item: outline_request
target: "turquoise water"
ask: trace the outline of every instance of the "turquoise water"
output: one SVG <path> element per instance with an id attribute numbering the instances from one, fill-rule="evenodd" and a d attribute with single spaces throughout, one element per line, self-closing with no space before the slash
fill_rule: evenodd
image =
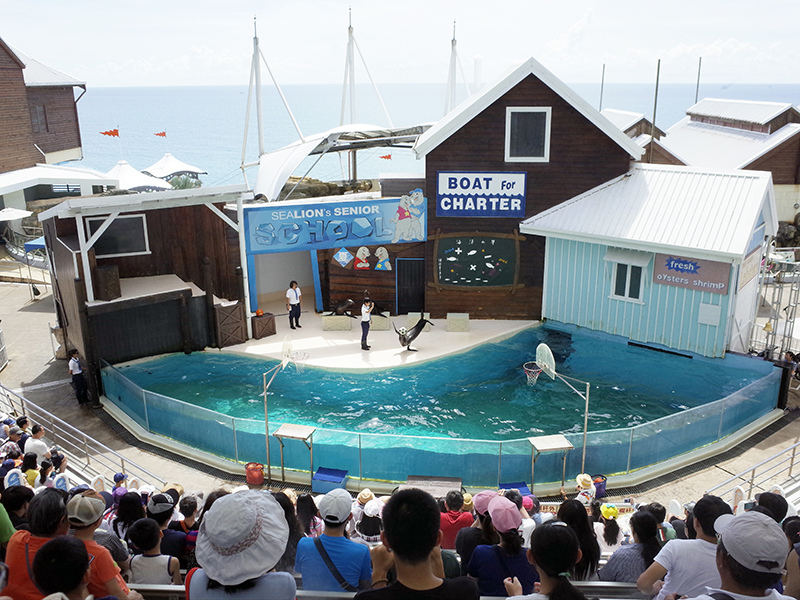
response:
<path id="1" fill-rule="evenodd" d="M 534 359 L 536 346 L 543 341 L 551 347 L 560 374 L 591 382 L 589 431 L 630 427 L 722 398 L 766 375 L 772 366 L 759 360 L 732 356 L 725 360 L 692 359 L 630 346 L 603 334 L 567 332 L 545 326 L 529 329 L 502 341 L 485 344 L 467 352 L 411 366 L 368 372 L 337 371 L 306 366 L 301 374 L 292 365 L 275 377 L 269 392 L 270 423 L 287 422 L 358 432 L 505 440 L 535 435 L 583 431 L 584 400 L 561 381 L 541 376 L 535 386 L 529 388 L 521 364 Z M 121 373 L 145 389 L 239 418 L 263 419 L 262 374 L 278 363 L 274 361 L 218 352 L 200 352 L 189 355 L 175 354 L 118 366 Z"/>

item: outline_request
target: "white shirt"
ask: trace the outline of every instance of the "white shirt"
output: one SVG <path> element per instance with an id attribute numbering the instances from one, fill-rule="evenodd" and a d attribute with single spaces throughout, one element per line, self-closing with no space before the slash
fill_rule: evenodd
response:
<path id="1" fill-rule="evenodd" d="M 763 596 L 751 596 L 739 594 L 714 588 L 707 588 L 707 595 L 706 593 L 689 600 L 714 600 L 709 594 L 721 593 L 729 596 L 735 600 L 792 600 L 791 597 L 779 593 L 774 589 L 768 589 L 769 593 Z"/>
<path id="2" fill-rule="evenodd" d="M 716 566 L 716 545 L 701 539 L 689 540 L 676 539 L 668 542 L 655 558 L 656 562 L 667 570 L 663 586 L 656 599 L 663 600 L 667 594 L 675 593 L 692 597 L 703 594 L 707 587 L 718 587 L 720 583 L 720 576 Z"/>
<path id="3" fill-rule="evenodd" d="M 73 357 L 69 362 L 69 370 L 73 375 L 82 373 L 82 369 L 80 363 L 78 359 Z"/>
<path id="4" fill-rule="evenodd" d="M 37 464 L 41 462 L 45 458 L 49 450 L 46 443 L 42 439 L 29 438 L 25 445 L 25 453 L 33 452 L 37 454 Z"/>
<path id="5" fill-rule="evenodd" d="M 615 542 L 609 546 L 604 537 L 605 526 L 603 522 L 594 522 L 593 526 L 598 544 L 602 553 L 610 554 L 620 548 L 625 535 L 620 527 L 620 529 Z"/>
<path id="6" fill-rule="evenodd" d="M 360 319 L 364 322 L 369 322 L 371 319 L 371 313 L 372 307 L 375 305 L 367 306 L 365 303 L 362 307 L 361 311 L 362 315 L 362 319 Z"/>
<path id="7" fill-rule="evenodd" d="M 300 288 L 296 287 L 297 288 L 289 288 L 286 293 L 286 298 L 290 305 L 299 304 L 302 294 Z"/>

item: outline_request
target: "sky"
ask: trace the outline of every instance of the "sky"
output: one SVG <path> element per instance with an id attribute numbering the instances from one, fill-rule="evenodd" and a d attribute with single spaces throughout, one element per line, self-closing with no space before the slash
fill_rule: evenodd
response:
<path id="1" fill-rule="evenodd" d="M 599 83 L 604 63 L 607 83 L 654 83 L 657 59 L 661 59 L 662 83 L 693 83 L 697 78 L 698 58 L 702 56 L 702 82 L 726 84 L 800 83 L 800 38 L 795 27 L 800 20 L 800 3 L 796 0 L 673 0 L 657 2 L 646 0 L 566 1 L 515 0 L 404 0 L 393 3 L 379 0 L 71 0 L 0 0 L 0 36 L 7 44 L 94 87 L 143 86 L 248 85 L 255 15 L 262 51 L 279 84 L 342 83 L 350 7 L 356 42 L 376 83 L 442 83 L 446 82 L 454 20 L 459 56 L 468 79 L 473 80 L 477 58 L 483 83 L 532 56 L 567 83 Z M 361 63 L 356 70 L 358 83 L 370 81 Z"/>

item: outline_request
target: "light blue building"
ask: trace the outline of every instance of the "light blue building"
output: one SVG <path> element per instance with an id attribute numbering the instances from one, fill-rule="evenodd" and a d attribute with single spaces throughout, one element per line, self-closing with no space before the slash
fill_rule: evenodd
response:
<path id="1" fill-rule="evenodd" d="M 771 173 L 754 171 L 711 171 L 692 167 L 634 164 L 628 173 L 524 221 L 520 227 L 521 233 L 546 237 L 543 303 L 543 318 L 619 335 L 636 342 L 713 357 L 722 357 L 729 350 L 746 352 L 757 309 L 758 277 L 765 237 L 774 235 L 778 227 Z"/>

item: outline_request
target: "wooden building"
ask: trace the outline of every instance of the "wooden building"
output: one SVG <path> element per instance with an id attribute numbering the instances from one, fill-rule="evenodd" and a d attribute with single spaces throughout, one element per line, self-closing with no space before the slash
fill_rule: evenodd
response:
<path id="1" fill-rule="evenodd" d="M 244 185 L 233 186 L 113 196 L 69 199 L 39 215 L 52 268 L 58 320 L 70 345 L 81 351 L 89 365 L 91 386 L 95 386 L 101 360 L 113 363 L 169 352 L 200 350 L 208 346 L 222 346 L 247 340 L 241 276 L 238 229 L 235 215 L 222 212 L 226 204 L 236 202 L 246 190 Z"/>
<path id="2" fill-rule="evenodd" d="M 0 39 L 0 173 L 31 167 L 39 163 L 49 164 L 82 158 L 81 142 L 77 110 L 74 88 L 79 87 L 85 91 L 85 83 L 44 65 L 18 51 L 11 48 Z"/>
<path id="3" fill-rule="evenodd" d="M 425 157 L 425 190 L 428 203 L 428 235 L 424 261 L 425 310 L 435 317 L 444 317 L 449 312 L 465 312 L 472 318 L 538 319 L 542 316 L 544 238 L 518 234 L 520 222 L 627 172 L 632 161 L 639 158 L 643 149 L 536 61 L 531 58 L 494 84 L 487 86 L 420 136 L 414 148 L 419 158 Z M 474 260 L 489 253 L 488 260 Z"/>

